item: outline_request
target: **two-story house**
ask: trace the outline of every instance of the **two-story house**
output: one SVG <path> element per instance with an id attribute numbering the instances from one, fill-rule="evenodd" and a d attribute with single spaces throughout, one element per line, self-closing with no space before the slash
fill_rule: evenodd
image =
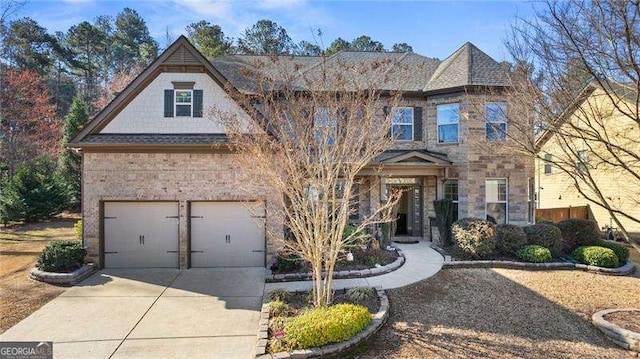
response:
<path id="1" fill-rule="evenodd" d="M 90 257 L 102 267 L 182 267 L 263 266 L 270 262 L 277 249 L 273 240 L 266 238 L 264 228 L 255 225 L 255 211 L 246 210 L 246 202 L 253 202 L 258 211 L 279 194 L 257 189 L 253 193 L 238 190 L 238 184 L 249 180 L 235 162 L 226 144 L 227 138 L 221 126 L 204 115 L 206 109 L 213 106 L 247 116 L 243 108 L 233 101 L 226 91 L 251 92 L 251 81 L 238 75 L 256 56 L 231 55 L 211 60 L 206 59 L 182 36 L 160 56 L 81 131 L 71 144 L 83 153 L 83 206 L 84 242 Z M 486 89 L 505 89 L 507 83 L 504 67 L 469 42 L 442 61 L 412 53 L 378 53 L 340 52 L 328 58 L 287 56 L 294 72 L 310 69 L 321 61 L 361 62 L 387 60 L 409 69 L 411 76 L 402 82 L 402 106 L 381 111 L 391 112 L 394 146 L 376 159 L 372 166 L 383 168 L 381 172 L 364 170 L 362 186 L 370 186 L 359 199 L 361 214 L 371 210 L 383 200 L 390 187 L 401 187 L 405 190 L 399 205 L 397 235 L 428 240 L 438 231 L 430 227 L 430 217 L 434 217 L 433 200 L 447 197 L 453 200 L 456 218 L 471 217 L 489 218 L 499 223 L 525 224 L 532 221 L 530 191 L 533 174 L 533 161 L 495 151 L 507 142 L 509 104 L 495 99 L 477 104 Z M 273 215 L 264 210 L 260 216 L 268 227 Z"/>
<path id="2" fill-rule="evenodd" d="M 574 102 L 569 105 L 560 118 L 557 126 L 541 135 L 537 142 L 539 154 L 536 163 L 536 190 L 538 194 L 538 208 L 561 208 L 590 205 L 590 214 L 601 228 L 606 226 L 619 227 L 613 219 L 615 215 L 623 227 L 634 236 L 640 233 L 640 210 L 638 196 L 638 158 L 640 154 L 637 105 L 638 92 L 634 86 L 608 82 L 605 88 L 595 81 L 586 85 Z"/>

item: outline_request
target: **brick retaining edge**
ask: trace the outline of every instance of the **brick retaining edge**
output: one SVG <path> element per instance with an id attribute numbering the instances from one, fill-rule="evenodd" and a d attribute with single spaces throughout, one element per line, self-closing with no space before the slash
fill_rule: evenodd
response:
<path id="1" fill-rule="evenodd" d="M 268 340 L 268 333 L 269 313 L 267 305 L 269 300 L 268 295 L 264 297 L 262 306 L 258 336 L 258 342 L 256 352 L 256 359 L 284 359 L 288 358 L 295 359 L 300 359 L 327 356 L 333 356 L 346 351 L 360 344 L 369 338 L 378 331 L 387 320 L 389 313 L 389 301 L 383 289 L 376 288 L 380 301 L 380 307 L 377 313 L 372 315 L 372 322 L 363 330 L 348 340 L 344 342 L 327 345 L 320 347 L 301 350 L 295 350 L 291 352 L 281 352 L 273 354 L 266 353 L 266 348 Z"/>
<path id="2" fill-rule="evenodd" d="M 50 284 L 66 286 L 67 285 L 74 285 L 78 283 L 91 275 L 95 272 L 95 267 L 93 263 L 89 263 L 83 265 L 74 271 L 69 273 L 61 273 L 41 271 L 35 267 L 30 271 L 29 277 L 34 280 L 45 282 Z"/>
<path id="3" fill-rule="evenodd" d="M 405 257 L 401 249 L 397 248 L 398 258 L 393 262 L 384 266 L 376 268 L 370 268 L 362 270 L 338 271 L 333 273 L 332 279 L 361 278 L 370 277 L 385 274 L 394 271 L 401 267 L 405 262 Z M 282 274 L 272 274 L 270 270 L 268 270 L 265 281 L 269 283 L 287 282 L 291 281 L 310 280 L 312 279 L 312 272 L 302 272 Z M 322 275 L 326 275 L 325 271 Z"/>
<path id="4" fill-rule="evenodd" d="M 598 329 L 604 333 L 607 338 L 619 346 L 625 349 L 638 353 L 637 355 L 640 356 L 640 333 L 625 329 L 604 319 L 605 315 L 617 312 L 629 311 L 640 312 L 640 309 L 632 308 L 628 308 L 624 309 L 611 309 L 599 311 L 592 315 L 592 322 Z"/>
<path id="5" fill-rule="evenodd" d="M 616 268 L 607 268 L 588 265 L 577 263 L 553 262 L 547 263 L 536 263 L 496 260 L 476 260 L 454 261 L 446 257 L 442 268 L 500 268 L 513 269 L 536 270 L 554 270 L 571 269 L 586 271 L 606 275 L 624 276 L 632 273 L 635 269 L 634 263 L 630 260 L 623 266 Z"/>

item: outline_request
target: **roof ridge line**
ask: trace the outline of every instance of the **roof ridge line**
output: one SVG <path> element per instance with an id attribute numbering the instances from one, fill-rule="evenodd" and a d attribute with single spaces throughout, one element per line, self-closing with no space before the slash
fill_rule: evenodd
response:
<path id="1" fill-rule="evenodd" d="M 391 71 L 391 70 L 397 66 L 408 57 L 411 52 L 404 52 L 397 61 L 394 62 L 383 74 L 383 76 L 387 76 Z"/>

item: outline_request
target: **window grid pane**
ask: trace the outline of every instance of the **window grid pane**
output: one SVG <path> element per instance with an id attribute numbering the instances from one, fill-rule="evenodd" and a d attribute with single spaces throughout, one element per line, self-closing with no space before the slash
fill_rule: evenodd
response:
<path id="1" fill-rule="evenodd" d="M 185 103 L 190 104 L 192 99 L 192 95 L 191 91 L 176 91 L 175 94 L 176 103 Z"/>
<path id="2" fill-rule="evenodd" d="M 508 184 L 506 179 L 487 179 L 485 187 L 486 193 L 485 197 L 487 220 L 500 224 L 507 223 L 507 202 Z"/>
<path id="3" fill-rule="evenodd" d="M 191 116 L 191 105 L 176 105 L 176 116 Z"/>

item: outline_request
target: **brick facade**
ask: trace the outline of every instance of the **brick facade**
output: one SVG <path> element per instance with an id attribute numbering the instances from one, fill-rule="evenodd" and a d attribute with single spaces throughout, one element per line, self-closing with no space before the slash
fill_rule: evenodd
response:
<path id="1" fill-rule="evenodd" d="M 178 201 L 180 221 L 179 228 L 180 268 L 186 268 L 188 261 L 188 223 L 187 210 L 189 201 L 212 200 L 239 201 L 267 201 L 267 225 L 273 235 L 280 232 L 269 213 L 270 208 L 277 207 L 276 194 L 262 188 L 249 186 L 253 181 L 245 176 L 234 160 L 232 154 L 215 153 L 100 153 L 84 152 L 83 157 L 83 220 L 84 244 L 87 248 L 89 259 L 102 267 L 100 256 L 100 201 Z M 267 262 L 269 263 L 276 250 L 277 241 L 268 235 L 267 244 Z"/>

